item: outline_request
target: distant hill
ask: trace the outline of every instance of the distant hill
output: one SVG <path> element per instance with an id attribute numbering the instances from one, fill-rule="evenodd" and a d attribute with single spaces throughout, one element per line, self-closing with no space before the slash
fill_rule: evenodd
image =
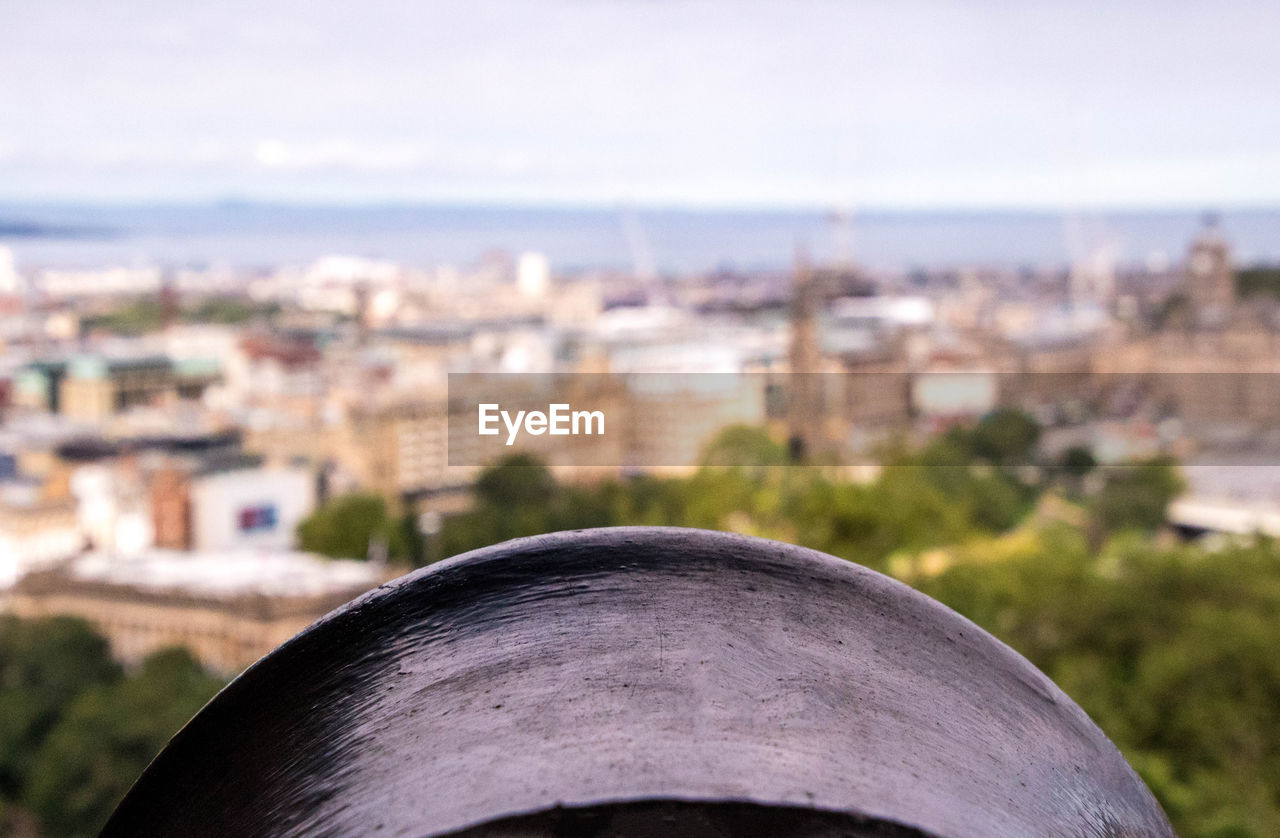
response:
<path id="1" fill-rule="evenodd" d="M 71 225 L 58 225 L 0 218 L 0 238 L 102 238 L 115 235 L 116 231 L 106 227 Z"/>

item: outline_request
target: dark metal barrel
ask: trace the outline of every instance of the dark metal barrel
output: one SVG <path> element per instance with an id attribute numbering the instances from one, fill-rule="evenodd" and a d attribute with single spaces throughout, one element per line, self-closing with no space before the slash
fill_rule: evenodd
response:
<path id="1" fill-rule="evenodd" d="M 889 578 L 824 554 L 771 541 L 697 530 L 621 528 L 553 534 L 496 545 L 410 574 L 343 607 L 276 650 L 228 686 L 171 741 L 122 802 L 104 832 L 108 836 L 492 836 L 1173 836 L 1168 821 L 1145 786 L 1084 712 L 1026 660 L 955 612 Z"/>

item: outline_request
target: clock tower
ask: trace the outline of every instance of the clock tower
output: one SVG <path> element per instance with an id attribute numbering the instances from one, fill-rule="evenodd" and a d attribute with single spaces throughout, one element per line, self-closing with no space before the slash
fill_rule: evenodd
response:
<path id="1" fill-rule="evenodd" d="M 1216 217 L 1207 215 L 1204 228 L 1192 244 L 1187 261 L 1187 290 L 1195 325 L 1202 328 L 1217 328 L 1225 326 L 1229 322 L 1235 303 L 1235 282 L 1231 262 L 1230 246 L 1219 231 Z"/>

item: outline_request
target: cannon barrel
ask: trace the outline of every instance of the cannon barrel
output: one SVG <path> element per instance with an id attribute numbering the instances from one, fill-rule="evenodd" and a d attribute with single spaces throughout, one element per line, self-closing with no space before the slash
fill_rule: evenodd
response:
<path id="1" fill-rule="evenodd" d="M 1115 747 L 1078 706 L 1024 658 L 947 607 L 885 576 L 818 552 L 761 539 L 705 531 L 662 528 L 621 528 L 570 532 L 517 540 L 452 558 L 383 586 L 326 617 L 254 665 L 222 691 L 169 743 L 119 805 L 104 836 L 374 835 L 379 836 L 1031 836 L 1173 836 L 1161 808 Z"/>

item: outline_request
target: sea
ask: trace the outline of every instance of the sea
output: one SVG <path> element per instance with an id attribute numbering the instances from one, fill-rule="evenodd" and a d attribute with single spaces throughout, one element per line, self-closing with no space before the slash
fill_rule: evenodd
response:
<path id="1" fill-rule="evenodd" d="M 624 206 L 583 208 L 417 205 L 306 206 L 226 201 L 206 204 L 0 204 L 0 244 L 10 249 L 20 269 L 156 265 L 175 268 L 220 265 L 248 269 L 307 264 L 326 255 L 348 255 L 390 260 L 416 268 L 472 264 L 492 253 L 543 252 L 557 272 L 603 270 L 640 271 L 674 275 L 721 270 L 750 271 L 786 269 L 801 247 L 815 260 L 842 258 L 873 270 L 904 272 L 967 267 L 1050 269 L 1102 254 L 1119 267 L 1176 263 L 1206 222 L 1205 212 L 1192 210 L 1081 212 L 1017 211 L 902 211 L 692 210 Z M 1280 211 L 1279 207 L 1227 210 L 1213 216 L 1240 264 L 1280 262 Z"/>

